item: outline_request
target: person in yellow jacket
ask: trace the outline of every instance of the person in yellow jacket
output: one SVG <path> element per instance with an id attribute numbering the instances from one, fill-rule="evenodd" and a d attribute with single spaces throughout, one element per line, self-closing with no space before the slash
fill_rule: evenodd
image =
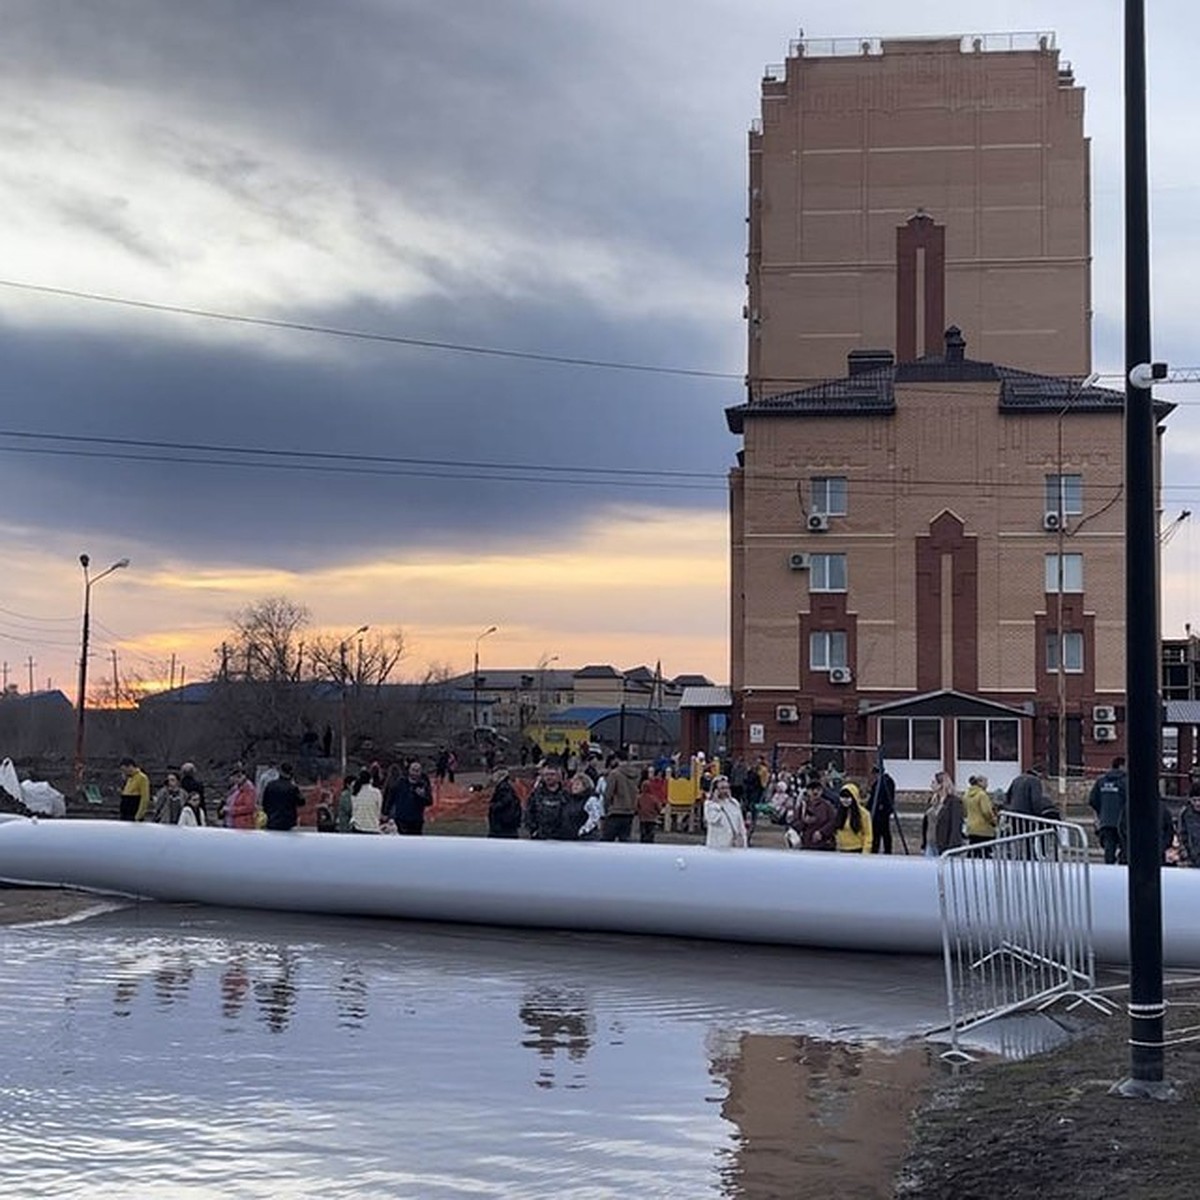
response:
<path id="1" fill-rule="evenodd" d="M 835 838 L 837 851 L 870 854 L 872 845 L 872 824 L 870 814 L 861 801 L 857 786 L 853 783 L 843 783 L 839 793 L 839 807 Z"/>
<path id="2" fill-rule="evenodd" d="M 119 814 L 122 821 L 144 821 L 149 814 L 151 802 L 150 783 L 148 777 L 131 757 L 121 759 L 120 767 L 124 781 L 121 789 Z"/>
<path id="3" fill-rule="evenodd" d="M 968 786 L 962 797 L 965 820 L 965 827 L 968 843 L 977 844 L 994 839 L 997 831 L 998 815 L 987 790 L 987 777 L 974 775 L 969 778 Z"/>

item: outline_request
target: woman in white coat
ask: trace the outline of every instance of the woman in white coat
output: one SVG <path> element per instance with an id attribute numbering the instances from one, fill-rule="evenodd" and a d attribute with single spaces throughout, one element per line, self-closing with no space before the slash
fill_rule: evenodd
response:
<path id="1" fill-rule="evenodd" d="M 706 828 L 706 846 L 718 848 L 746 848 L 748 844 L 747 832 L 740 803 L 732 796 L 729 780 L 723 775 L 714 780 L 704 804 L 704 817 Z"/>

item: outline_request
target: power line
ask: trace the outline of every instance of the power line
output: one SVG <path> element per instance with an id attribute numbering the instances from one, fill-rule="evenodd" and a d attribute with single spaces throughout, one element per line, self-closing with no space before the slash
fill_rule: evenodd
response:
<path id="1" fill-rule="evenodd" d="M 633 482 L 627 479 L 554 477 L 547 478 L 534 475 L 449 473 L 445 470 L 419 470 L 408 468 L 388 470 L 366 466 L 328 465 L 298 462 L 256 461 L 230 461 L 221 459 L 164 454 L 130 453 L 46 447 L 0 447 L 0 453 L 23 454 L 118 461 L 125 461 L 245 469 L 364 475 L 398 478 L 406 477 L 465 480 L 477 483 L 494 482 L 549 484 L 560 486 L 602 486 L 612 488 L 619 482 L 632 486 L 665 490 L 717 490 L 717 484 L 674 482 L 657 482 L 649 478 Z M 533 471 L 541 468 L 530 466 L 510 469 Z"/>
<path id="2" fill-rule="evenodd" d="M 38 617 L 25 614 L 0 606 L 0 613 L 15 619 L 31 623 L 69 623 L 73 624 L 78 622 L 78 617 Z"/>
<path id="3" fill-rule="evenodd" d="M 345 452 L 318 451 L 241 447 L 231 445 L 49 433 L 0 429 L 0 437 L 43 441 L 79 443 L 126 447 L 292 459 L 300 458 L 355 463 L 370 463 L 407 466 L 468 468 L 473 469 L 524 469 L 560 473 L 599 473 L 604 475 L 712 479 L 712 473 L 669 470 L 650 468 L 589 467 L 577 465 L 533 464 L 405 457 Z"/>
<path id="4" fill-rule="evenodd" d="M 308 333 L 346 339 L 558 365 L 718 380 L 743 380 L 743 374 L 690 368 L 637 363 L 526 351 L 359 330 L 277 318 L 258 317 L 161 302 L 155 302 L 69 288 L 44 285 L 9 279 L 0 279 L 0 287 L 147 311 L 194 317 L 213 321 L 278 330 Z"/>

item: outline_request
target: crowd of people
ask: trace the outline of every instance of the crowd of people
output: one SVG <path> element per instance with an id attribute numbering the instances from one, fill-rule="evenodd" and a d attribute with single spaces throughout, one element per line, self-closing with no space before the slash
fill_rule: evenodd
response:
<path id="1" fill-rule="evenodd" d="M 746 848 L 762 827 L 780 827 L 780 844 L 796 850 L 893 854 L 893 832 L 899 833 L 903 853 L 909 852 L 896 812 L 896 783 L 881 765 L 874 765 L 861 788 L 831 761 L 822 768 L 771 771 L 763 758 L 749 765 L 735 759 L 727 773 L 701 756 L 696 763 L 696 812 L 708 846 L 725 849 Z M 665 757 L 643 766 L 618 753 L 606 757 L 583 747 L 580 752 L 544 759 L 525 801 L 508 767 L 498 767 L 490 774 L 487 819 L 489 837 L 565 841 L 653 842 L 664 824 L 670 778 L 679 772 L 679 761 Z M 236 829 L 288 830 L 297 826 L 306 799 L 286 761 L 256 783 L 238 762 L 212 805 L 193 762 L 167 771 L 162 785 L 155 792 L 146 773 L 131 757 L 121 761 L 120 819 L 197 827 L 214 824 Z M 946 771 L 934 774 L 920 824 L 919 852 L 932 857 L 964 844 L 983 844 L 997 837 L 1001 813 L 1058 818 L 1060 813 L 1045 791 L 1043 771 L 1036 765 L 1018 775 L 1004 792 L 990 792 L 986 776 L 972 775 L 961 794 Z M 344 779 L 339 796 L 316 800 L 315 824 L 319 830 L 351 834 L 421 835 L 437 791 L 419 758 L 381 767 L 375 763 Z M 1106 864 L 1127 862 L 1128 790 L 1124 759 L 1117 757 L 1089 791 L 1095 831 Z M 1159 800 L 1163 864 L 1200 867 L 1200 783 L 1198 779 L 1177 817 Z M 434 768 L 434 779 L 452 779 L 457 763 L 441 754 Z"/>

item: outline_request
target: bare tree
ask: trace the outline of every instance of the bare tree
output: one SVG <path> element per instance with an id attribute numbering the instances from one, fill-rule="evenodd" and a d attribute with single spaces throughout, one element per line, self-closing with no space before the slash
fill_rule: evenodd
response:
<path id="1" fill-rule="evenodd" d="M 232 640 L 222 648 L 222 671 L 226 677 L 261 683 L 291 682 L 299 678 L 302 656 L 302 636 L 310 621 L 310 613 L 307 607 L 282 596 L 265 598 L 250 604 L 233 614 Z"/>
<path id="2" fill-rule="evenodd" d="M 402 629 L 398 627 L 355 639 L 350 643 L 331 637 L 313 638 L 306 650 L 312 678 L 327 680 L 342 686 L 352 687 L 357 694 L 368 688 L 378 689 L 385 684 L 406 654 L 405 637 Z"/>

